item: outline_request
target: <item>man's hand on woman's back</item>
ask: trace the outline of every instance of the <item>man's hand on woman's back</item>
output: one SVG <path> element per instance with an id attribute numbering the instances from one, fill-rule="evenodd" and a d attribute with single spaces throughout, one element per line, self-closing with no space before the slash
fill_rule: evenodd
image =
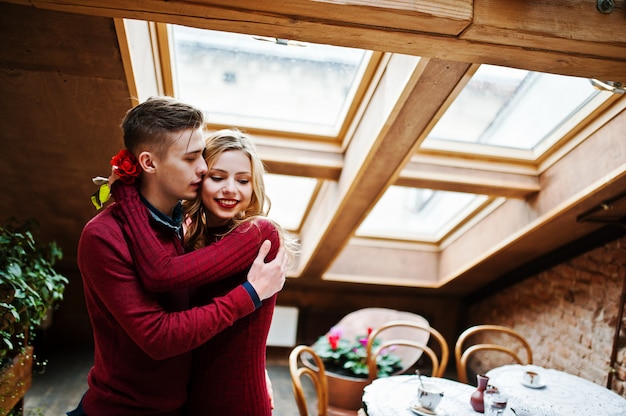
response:
<path id="1" fill-rule="evenodd" d="M 265 259 L 271 248 L 271 241 L 265 240 L 261 246 L 258 254 L 252 265 L 248 275 L 248 280 L 255 290 L 261 301 L 269 298 L 282 289 L 284 285 L 286 276 L 287 258 L 284 247 L 280 247 L 275 259 L 268 263 L 265 263 Z"/>

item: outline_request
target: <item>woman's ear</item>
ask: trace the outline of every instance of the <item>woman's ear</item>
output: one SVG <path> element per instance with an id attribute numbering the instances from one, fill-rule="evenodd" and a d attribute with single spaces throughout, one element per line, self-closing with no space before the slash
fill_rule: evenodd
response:
<path id="1" fill-rule="evenodd" d="M 146 151 L 142 151 L 139 155 L 137 159 L 139 164 L 143 170 L 147 173 L 154 173 L 155 171 L 154 158 L 151 152 Z"/>

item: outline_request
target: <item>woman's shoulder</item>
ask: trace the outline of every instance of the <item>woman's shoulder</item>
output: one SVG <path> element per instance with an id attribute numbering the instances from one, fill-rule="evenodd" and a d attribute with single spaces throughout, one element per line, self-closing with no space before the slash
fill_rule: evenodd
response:
<path id="1" fill-rule="evenodd" d="M 279 231 L 279 227 L 275 222 L 268 218 L 263 216 L 256 216 L 250 218 L 236 228 L 240 232 L 251 232 L 249 231 L 257 232 L 262 236 L 260 237 L 269 238 L 278 235 Z"/>
<path id="2" fill-rule="evenodd" d="M 262 216 L 258 216 L 252 218 L 250 222 L 257 227 L 264 233 L 268 233 L 275 234 L 279 232 L 280 228 L 277 223 L 270 219 L 266 217 Z"/>
<path id="3" fill-rule="evenodd" d="M 277 229 L 277 224 L 272 220 L 267 217 L 263 216 L 255 216 L 250 219 L 250 222 L 262 228 L 273 229 Z"/>

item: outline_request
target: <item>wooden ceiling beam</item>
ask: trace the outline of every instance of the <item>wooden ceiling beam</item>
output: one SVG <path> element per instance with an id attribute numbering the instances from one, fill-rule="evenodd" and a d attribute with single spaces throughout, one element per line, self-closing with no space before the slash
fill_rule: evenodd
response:
<path id="1" fill-rule="evenodd" d="M 526 198 L 534 193 L 539 192 L 540 187 L 537 175 L 530 175 L 517 173 L 497 172 L 470 168 L 410 162 L 403 169 L 395 185 L 428 189 L 489 195 L 490 196 L 514 198 Z"/>
<path id="2" fill-rule="evenodd" d="M 315 200 L 313 207 L 302 228 L 302 249 L 299 258 L 299 276 L 309 278 L 320 278 L 353 235 L 355 231 L 389 185 L 395 181 L 401 169 L 413 155 L 419 143 L 419 135 L 468 69 L 470 65 L 444 61 L 420 59 L 408 56 L 396 55 L 389 62 L 385 72 L 346 151 L 343 168 L 338 182 L 328 182 Z M 430 100 L 423 102 L 423 96 L 430 96 Z"/>
<path id="3" fill-rule="evenodd" d="M 343 156 L 339 149 L 335 150 L 318 150 L 306 148 L 293 147 L 293 141 L 289 139 L 285 139 L 281 141 L 282 145 L 268 145 L 261 141 L 256 143 L 257 150 L 269 173 L 297 176 L 302 176 L 320 179 L 337 181 L 339 179 L 343 165 Z M 256 135 L 252 134 L 256 139 Z"/>
<path id="4" fill-rule="evenodd" d="M 559 50 L 564 53 L 604 56 L 610 56 L 622 60 L 626 58 L 626 16 L 624 8 L 624 1 L 616 1 L 615 10 L 607 15 L 598 11 L 596 2 L 587 0 L 545 1 L 511 0 L 504 2 L 487 0 L 474 0 L 474 18 L 472 23 L 459 38 L 475 42 L 484 42 L 543 50 Z"/>
<path id="5" fill-rule="evenodd" d="M 507 200 L 465 233 L 448 242 L 443 243 L 440 248 L 415 244 L 411 247 L 409 243 L 396 243 L 400 249 L 389 250 L 390 242 L 377 242 L 366 245 L 354 238 L 328 272 L 333 280 L 367 282 L 371 284 L 410 286 L 437 289 L 437 293 L 469 293 L 499 277 L 537 258 L 537 253 L 547 253 L 557 247 L 579 239 L 606 225 L 599 222 L 587 222 L 579 220 L 585 213 L 605 205 L 617 195 L 623 195 L 626 184 L 626 143 L 623 139 L 623 129 L 626 124 L 626 111 L 622 112 L 539 176 L 542 190 L 525 201 L 514 199 Z M 370 261 L 377 248 L 384 250 L 386 262 L 394 265 L 387 268 Z M 368 259 L 364 265 L 358 263 L 360 259 Z M 416 258 L 425 266 L 419 269 Z M 602 163 L 589 163 L 589 160 L 598 160 Z"/>
<path id="6" fill-rule="evenodd" d="M 517 0 L 509 2 L 447 0 L 441 6 L 435 1 L 396 1 L 392 2 L 291 0 L 287 9 L 282 3 L 266 0 L 251 2 L 246 0 L 178 2 L 156 0 L 137 2 L 101 0 L 3 0 L 10 2 L 54 10 L 92 15 L 138 19 L 179 24 L 208 29 L 220 30 L 406 54 L 469 63 L 485 63 L 545 72 L 623 82 L 626 71 L 626 18 L 623 1 L 617 1 L 613 14 L 603 14 L 595 9 L 595 2 L 577 0 L 554 2 L 547 1 L 531 2 Z"/>
<path id="7" fill-rule="evenodd" d="M 457 192 L 462 192 L 514 198 L 525 198 L 540 190 L 537 174 L 533 171 L 525 173 L 489 170 L 473 166 L 455 166 L 454 158 L 449 158 L 446 166 L 439 163 L 427 163 L 428 156 L 420 158 L 419 161 L 411 161 L 403 168 L 393 185 Z M 257 148 L 269 173 L 316 178 L 326 180 L 339 181 L 343 167 L 343 156 L 337 152 L 315 150 L 295 148 L 289 145 L 289 140 L 283 140 L 284 146 L 269 146 L 262 144 L 257 144 Z"/>

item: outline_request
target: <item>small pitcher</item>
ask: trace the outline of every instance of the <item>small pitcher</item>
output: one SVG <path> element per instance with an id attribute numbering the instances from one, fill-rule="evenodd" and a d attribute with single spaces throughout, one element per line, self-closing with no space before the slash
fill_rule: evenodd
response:
<path id="1" fill-rule="evenodd" d="M 487 387 L 488 382 L 490 378 L 484 375 L 477 375 L 477 389 L 471 394 L 470 399 L 470 403 L 473 409 L 477 412 L 484 413 L 484 392 Z"/>

